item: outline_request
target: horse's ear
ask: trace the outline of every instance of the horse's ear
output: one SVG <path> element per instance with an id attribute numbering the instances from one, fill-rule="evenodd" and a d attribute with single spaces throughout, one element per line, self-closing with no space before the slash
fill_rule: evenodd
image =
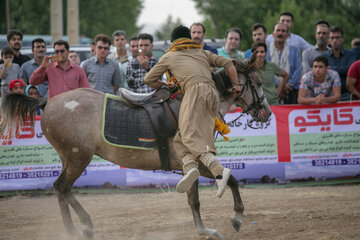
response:
<path id="1" fill-rule="evenodd" d="M 252 56 L 249 62 L 249 68 L 253 70 L 254 71 L 255 71 L 259 68 L 258 67 L 256 60 L 257 58 L 256 53 L 255 51 L 252 55 Z"/>
<path id="2" fill-rule="evenodd" d="M 254 64 L 256 61 L 257 55 L 256 57 L 256 53 L 255 51 L 252 55 L 252 57 L 250 59 L 249 63 L 250 65 L 254 65 Z"/>

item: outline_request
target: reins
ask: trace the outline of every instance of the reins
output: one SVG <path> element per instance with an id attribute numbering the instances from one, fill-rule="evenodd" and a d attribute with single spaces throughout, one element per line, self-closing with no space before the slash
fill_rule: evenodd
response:
<path id="1" fill-rule="evenodd" d="M 239 116 L 227 123 L 225 120 L 223 115 L 222 115 L 219 110 L 219 115 L 225 124 L 229 125 L 234 123 L 235 122 L 250 111 L 254 109 L 258 109 L 262 106 L 261 105 L 265 98 L 264 94 L 260 97 L 256 90 L 253 82 L 250 78 L 248 74 L 247 73 L 245 84 L 241 83 L 237 84 L 243 89 L 240 95 L 235 98 L 247 107 L 242 109 L 242 111 Z M 251 92 L 253 101 L 251 105 L 247 104 L 244 100 L 242 95 L 246 92 L 249 87 L 250 87 Z M 226 83 L 221 74 L 216 74 L 216 77 L 218 77 L 220 81 L 221 87 L 221 94 L 223 95 L 226 90 L 227 92 Z M 217 133 L 214 140 L 216 140 L 219 133 L 217 131 Z M 251 123 L 255 120 L 251 119 L 250 122 Z M 254 128 L 250 125 L 247 125 L 251 128 Z"/>

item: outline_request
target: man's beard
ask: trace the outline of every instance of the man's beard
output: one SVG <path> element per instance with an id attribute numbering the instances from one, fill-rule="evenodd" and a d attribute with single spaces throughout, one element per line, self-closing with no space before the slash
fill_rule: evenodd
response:
<path id="1" fill-rule="evenodd" d="M 12 48 L 12 49 L 17 51 L 21 49 L 21 45 L 19 44 L 15 44 Z"/>
<path id="2" fill-rule="evenodd" d="M 200 44 L 201 40 L 198 38 L 194 38 L 193 41 L 194 41 L 198 44 Z"/>
<path id="3" fill-rule="evenodd" d="M 327 45 L 328 38 L 327 40 L 327 38 L 325 39 L 319 38 L 321 39 L 315 39 L 317 40 L 317 44 L 318 46 L 322 46 Z"/>

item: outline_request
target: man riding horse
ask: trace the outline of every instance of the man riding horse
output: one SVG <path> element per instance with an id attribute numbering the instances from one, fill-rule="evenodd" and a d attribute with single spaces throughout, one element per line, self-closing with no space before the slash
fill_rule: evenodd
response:
<path id="1" fill-rule="evenodd" d="M 184 94 L 179 115 L 179 126 L 174 141 L 174 148 L 178 157 L 182 159 L 184 176 L 179 182 L 176 187 L 178 192 L 187 192 L 198 178 L 200 174 L 198 168 L 198 161 L 201 161 L 211 172 L 216 179 L 220 179 L 216 196 L 221 197 L 224 193 L 227 182 L 231 174 L 231 170 L 223 167 L 215 158 L 216 150 L 213 138 L 215 123 L 215 119 L 218 115 L 220 98 L 214 82 L 211 76 L 211 71 L 210 67 L 218 67 L 225 68 L 233 86 L 233 91 L 238 95 L 241 91 L 238 82 L 238 78 L 237 71 L 231 60 L 214 54 L 205 50 L 191 39 L 190 30 L 186 27 L 181 25 L 173 29 L 171 36 L 172 45 L 167 52 L 145 77 L 143 81 L 151 87 L 157 89 L 166 84 L 158 79 L 163 73 L 168 71 L 178 86 Z"/>

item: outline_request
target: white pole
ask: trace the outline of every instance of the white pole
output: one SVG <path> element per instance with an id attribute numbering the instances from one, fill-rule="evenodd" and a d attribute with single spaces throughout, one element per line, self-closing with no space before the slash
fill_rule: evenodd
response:
<path id="1" fill-rule="evenodd" d="M 51 44 L 63 38 L 63 17 L 62 0 L 51 0 L 50 5 L 51 16 L 50 18 L 51 26 L 50 32 L 51 30 Z"/>
<path id="2" fill-rule="evenodd" d="M 79 44 L 79 4 L 78 0 L 67 0 L 67 31 L 70 45 L 74 45 Z"/>

